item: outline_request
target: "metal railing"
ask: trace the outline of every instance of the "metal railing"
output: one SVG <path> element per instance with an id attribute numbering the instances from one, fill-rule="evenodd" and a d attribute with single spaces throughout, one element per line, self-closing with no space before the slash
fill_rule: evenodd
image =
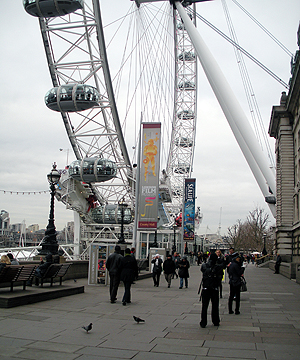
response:
<path id="1" fill-rule="evenodd" d="M 268 254 L 266 255 L 265 255 L 256 259 L 256 266 L 260 265 L 266 262 L 274 259 L 274 255 Z"/>

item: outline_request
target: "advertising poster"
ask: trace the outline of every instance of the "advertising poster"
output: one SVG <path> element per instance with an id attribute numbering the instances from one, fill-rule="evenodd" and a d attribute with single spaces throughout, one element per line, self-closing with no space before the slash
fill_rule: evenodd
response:
<path id="1" fill-rule="evenodd" d="M 156 229 L 157 224 L 159 185 L 160 157 L 161 127 L 161 123 L 155 123 L 143 123 L 142 126 L 141 151 L 140 177 L 139 196 L 138 227 L 140 229 Z"/>
<path id="2" fill-rule="evenodd" d="M 184 231 L 183 238 L 184 241 L 189 241 L 194 240 L 195 222 L 195 203 L 196 179 L 185 179 L 184 200 L 184 212 L 183 227 Z"/>

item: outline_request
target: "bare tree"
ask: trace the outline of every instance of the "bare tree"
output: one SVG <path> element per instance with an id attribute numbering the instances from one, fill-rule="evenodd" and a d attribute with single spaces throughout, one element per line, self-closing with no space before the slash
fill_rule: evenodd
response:
<path id="1" fill-rule="evenodd" d="M 242 243 L 243 233 L 243 222 L 242 224 L 241 220 L 237 220 L 237 223 L 233 225 L 228 228 L 228 234 L 227 241 L 229 246 L 234 248 L 236 250 L 240 249 L 241 243 Z"/>
<path id="2" fill-rule="evenodd" d="M 269 230 L 268 226 L 269 220 L 269 215 L 265 213 L 264 209 L 257 208 L 250 212 L 249 213 L 249 214 L 246 221 L 248 225 L 249 228 L 248 235 L 252 249 L 258 251 L 262 251 L 264 246 L 264 237 L 266 238 L 268 236 Z"/>
<path id="3" fill-rule="evenodd" d="M 229 247 L 233 247 L 237 251 L 242 251 L 246 252 L 251 251 L 262 251 L 265 243 L 268 252 L 270 252 L 272 245 L 272 241 L 271 239 L 272 233 L 268 227 L 269 220 L 269 216 L 264 210 L 256 207 L 253 211 L 250 211 L 248 216 L 245 222 L 240 221 L 242 220 L 237 220 L 237 223 L 233 225 L 228 228 L 228 236 L 226 237 L 226 241 Z"/>

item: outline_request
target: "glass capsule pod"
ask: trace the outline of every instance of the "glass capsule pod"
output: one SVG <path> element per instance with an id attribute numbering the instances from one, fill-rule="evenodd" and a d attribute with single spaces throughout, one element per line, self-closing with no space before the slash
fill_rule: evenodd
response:
<path id="1" fill-rule="evenodd" d="M 91 214 L 92 217 L 95 222 L 101 224 L 121 224 L 122 222 L 122 210 L 123 212 L 123 224 L 129 224 L 133 221 L 132 216 L 131 209 L 126 206 L 125 207 L 123 203 L 118 205 L 106 205 L 102 207 L 101 206 L 94 209 L 92 209 Z"/>
<path id="2" fill-rule="evenodd" d="M 183 148 L 192 147 L 193 145 L 193 140 L 185 137 L 179 137 L 175 139 L 175 142 L 176 146 L 183 147 Z"/>
<path id="3" fill-rule="evenodd" d="M 189 110 L 183 110 L 177 113 L 177 117 L 182 120 L 190 120 L 194 119 L 194 115 L 195 116 L 193 111 Z"/>
<path id="4" fill-rule="evenodd" d="M 159 197 L 162 202 L 172 202 L 171 193 L 170 187 L 168 185 L 164 184 L 160 184 L 159 187 Z"/>
<path id="5" fill-rule="evenodd" d="M 83 9 L 83 0 L 23 0 L 23 5 L 26 12 L 32 16 L 45 18 L 50 17 L 54 17 L 63 16 L 71 13 L 79 9 Z"/>
<path id="6" fill-rule="evenodd" d="M 175 173 L 180 174 L 184 174 L 189 172 L 190 168 L 191 167 L 185 164 L 178 164 L 176 168 L 174 170 Z"/>
<path id="7" fill-rule="evenodd" d="M 72 162 L 69 166 L 69 175 L 76 180 L 81 181 L 88 183 L 95 182 L 104 182 L 111 179 L 115 177 L 117 173 L 117 168 L 115 163 L 109 160 L 102 158 L 86 158 L 82 160 L 76 160 Z"/>
<path id="8" fill-rule="evenodd" d="M 72 84 L 67 84 L 55 87 L 48 91 L 45 96 L 45 103 L 48 108 L 55 111 L 62 112 L 74 112 L 86 110 L 98 105 L 100 99 L 100 95 L 97 89 L 89 85 L 83 84 L 79 84 L 76 83 Z"/>
<path id="9" fill-rule="evenodd" d="M 196 84 L 190 81 L 183 81 L 178 84 L 178 88 L 182 90 L 195 90 L 196 86 L 194 85 Z"/>
<path id="10" fill-rule="evenodd" d="M 180 54 L 179 53 L 178 59 L 181 61 L 194 61 L 195 59 L 195 54 L 191 51 L 185 51 Z"/>

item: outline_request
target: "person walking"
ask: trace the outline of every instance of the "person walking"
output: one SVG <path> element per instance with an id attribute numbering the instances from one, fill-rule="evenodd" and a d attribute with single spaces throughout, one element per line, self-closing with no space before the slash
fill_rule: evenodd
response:
<path id="1" fill-rule="evenodd" d="M 224 256 L 221 251 L 222 250 L 218 250 L 220 249 L 216 250 L 217 259 L 217 263 L 220 267 L 221 270 L 219 271 L 218 276 L 218 283 L 219 293 L 219 297 L 222 298 L 222 282 L 224 274 L 224 269 L 226 268 L 226 264 Z"/>
<path id="2" fill-rule="evenodd" d="M 178 270 L 178 263 L 180 260 L 180 255 L 176 252 L 175 251 L 172 258 L 175 264 L 175 269 L 173 279 L 175 275 L 176 279 L 178 279 L 178 275 L 176 271 L 177 268 Z"/>
<path id="3" fill-rule="evenodd" d="M 180 285 L 179 289 L 182 289 L 183 287 L 183 279 L 185 282 L 185 287 L 188 288 L 189 268 L 190 266 L 189 261 L 188 261 L 186 256 L 183 256 L 183 259 L 178 262 L 178 275 L 180 278 Z"/>
<path id="4" fill-rule="evenodd" d="M 125 248 L 125 256 L 121 259 L 120 270 L 121 274 L 120 276 L 120 280 L 123 281 L 125 290 L 123 296 L 122 303 L 124 306 L 128 303 L 131 303 L 131 285 L 137 277 L 138 275 L 138 267 L 136 259 L 132 256 L 131 257 L 131 252 L 129 248 Z"/>
<path id="5" fill-rule="evenodd" d="M 234 314 L 232 306 L 234 298 L 235 298 L 236 307 L 235 308 L 235 314 L 238 315 L 240 314 L 240 298 L 241 280 L 241 276 L 242 276 L 244 272 L 244 268 L 242 267 L 241 258 L 240 254 L 235 254 L 237 255 L 233 256 L 232 261 L 228 269 L 229 276 L 230 292 L 228 304 L 229 314 Z"/>
<path id="6" fill-rule="evenodd" d="M 275 270 L 274 274 L 279 274 L 280 265 L 282 260 L 280 255 L 276 252 L 277 258 L 276 256 Z"/>
<path id="7" fill-rule="evenodd" d="M 198 252 L 197 257 L 197 266 L 199 266 L 201 264 L 202 260 L 202 253 L 200 252 Z"/>
<path id="8" fill-rule="evenodd" d="M 115 303 L 117 299 L 117 293 L 120 281 L 120 277 L 121 259 L 124 257 L 120 254 L 121 250 L 121 246 L 117 245 L 116 244 L 114 253 L 110 255 L 109 256 L 106 262 L 106 267 L 109 272 L 110 282 L 110 299 L 111 303 Z"/>
<path id="9" fill-rule="evenodd" d="M 152 274 L 154 285 L 154 286 L 158 287 L 159 285 L 160 277 L 162 270 L 162 266 L 163 262 L 159 254 L 156 254 L 152 261 L 151 262 L 153 265 Z"/>
<path id="10" fill-rule="evenodd" d="M 175 264 L 173 260 L 172 261 L 172 256 L 170 253 L 167 257 L 167 258 L 163 263 L 163 269 L 165 278 L 168 284 L 168 288 L 170 288 L 171 282 L 171 280 L 175 272 Z"/>
<path id="11" fill-rule="evenodd" d="M 205 328 L 207 324 L 207 311 L 210 300 L 212 304 L 211 311 L 211 315 L 212 321 L 215 326 L 219 326 L 220 321 L 219 314 L 219 293 L 218 289 L 219 283 L 219 277 L 223 270 L 223 264 L 217 264 L 218 257 L 216 253 L 212 253 L 207 263 L 203 263 L 201 267 L 201 272 L 203 273 L 202 282 L 202 290 L 201 294 L 202 306 L 200 326 L 203 328 Z"/>

